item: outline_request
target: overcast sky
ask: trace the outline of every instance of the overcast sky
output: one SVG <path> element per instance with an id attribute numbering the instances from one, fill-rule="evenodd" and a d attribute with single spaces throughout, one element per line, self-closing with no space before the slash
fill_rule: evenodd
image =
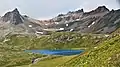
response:
<path id="1" fill-rule="evenodd" d="M 119 7 L 118 2 L 115 0 L 3 0 L 1 1 L 0 2 L 0 15 L 2 15 L 7 11 L 11 10 L 17 7 L 19 9 L 20 13 L 25 14 L 26 14 L 31 17 L 34 18 L 39 18 L 41 19 L 50 18 L 57 15 L 59 13 L 65 13 L 69 11 L 72 11 L 76 9 L 80 9 L 82 8 L 85 10 L 83 11 L 88 11 L 96 8 L 101 5 L 106 5 L 106 7 L 108 7 L 110 9 L 118 9 Z"/>

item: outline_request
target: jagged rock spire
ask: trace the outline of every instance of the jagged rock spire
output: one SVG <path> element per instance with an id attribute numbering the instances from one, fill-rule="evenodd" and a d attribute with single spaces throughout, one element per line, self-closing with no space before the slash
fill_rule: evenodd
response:
<path id="1" fill-rule="evenodd" d="M 4 22 L 8 22 L 8 21 L 12 24 L 18 25 L 17 24 L 23 23 L 22 18 L 23 18 L 20 14 L 17 8 L 16 7 L 13 11 L 9 12 L 7 12 L 2 18 L 3 23 Z"/>
<path id="2" fill-rule="evenodd" d="M 80 9 L 74 12 L 79 13 L 81 13 L 85 11 L 82 9 Z"/>
<path id="3" fill-rule="evenodd" d="M 19 12 L 17 8 L 16 8 L 11 12 L 14 13 L 18 13 L 19 15 Z"/>
<path id="4" fill-rule="evenodd" d="M 102 12 L 103 11 L 109 11 L 109 9 L 105 6 L 100 6 L 95 10 L 98 10 Z"/>

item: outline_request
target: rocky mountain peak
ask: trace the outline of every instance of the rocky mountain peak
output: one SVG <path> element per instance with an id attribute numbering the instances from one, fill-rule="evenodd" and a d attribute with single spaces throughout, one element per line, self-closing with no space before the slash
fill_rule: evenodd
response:
<path id="1" fill-rule="evenodd" d="M 16 7 L 13 11 L 7 12 L 3 17 L 2 15 L 1 21 L 4 22 L 10 22 L 11 24 L 15 24 L 16 25 L 22 23 L 23 23 L 23 20 L 22 22 L 23 18 L 20 14 L 17 8 Z"/>
<path id="2" fill-rule="evenodd" d="M 80 13 L 84 13 L 84 10 L 82 9 L 80 9 L 76 11 L 70 11 L 66 14 L 71 14 Z"/>
<path id="3" fill-rule="evenodd" d="M 105 11 L 109 11 L 109 9 L 105 6 L 100 6 L 94 11 L 104 12 Z"/>
<path id="4" fill-rule="evenodd" d="M 14 13 L 18 13 L 19 15 L 19 12 L 17 8 L 16 8 L 11 12 Z"/>
<path id="5" fill-rule="evenodd" d="M 84 13 L 84 15 L 91 15 L 100 13 L 109 12 L 109 9 L 105 6 L 99 6 L 99 7 L 94 10 L 93 10 L 89 12 Z"/>
<path id="6" fill-rule="evenodd" d="M 85 11 L 82 9 L 75 11 L 75 13 L 80 13 Z"/>

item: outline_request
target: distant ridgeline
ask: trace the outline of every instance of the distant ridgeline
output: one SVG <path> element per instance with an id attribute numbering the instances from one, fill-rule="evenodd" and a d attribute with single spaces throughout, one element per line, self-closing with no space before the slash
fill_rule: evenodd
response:
<path id="1" fill-rule="evenodd" d="M 99 7 L 89 12 L 84 12 L 84 10 L 82 9 L 75 11 L 69 11 L 68 13 L 64 14 L 60 14 L 54 18 L 47 20 L 38 20 L 28 17 L 30 16 L 25 15 L 21 15 L 17 8 L 16 8 L 12 11 L 8 12 L 3 16 L 0 17 L 0 36 L 6 36 L 6 35 L 11 33 L 14 34 L 24 34 L 41 35 L 48 34 L 48 31 L 52 32 L 54 31 L 55 33 L 55 31 L 59 32 L 63 31 L 65 32 L 67 31 L 72 32 L 76 31 L 82 33 L 88 33 L 107 34 L 112 33 L 117 30 L 119 30 L 120 24 L 120 12 L 119 8 L 118 10 L 111 10 L 111 11 L 107 8 L 104 6 L 99 6 Z"/>

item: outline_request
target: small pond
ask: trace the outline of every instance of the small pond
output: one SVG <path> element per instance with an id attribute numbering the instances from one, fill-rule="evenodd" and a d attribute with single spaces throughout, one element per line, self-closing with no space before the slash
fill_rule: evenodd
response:
<path id="1" fill-rule="evenodd" d="M 25 52 L 26 52 L 39 53 L 45 55 L 65 55 L 63 56 L 72 55 L 76 55 L 81 53 L 85 50 L 25 50 Z"/>

